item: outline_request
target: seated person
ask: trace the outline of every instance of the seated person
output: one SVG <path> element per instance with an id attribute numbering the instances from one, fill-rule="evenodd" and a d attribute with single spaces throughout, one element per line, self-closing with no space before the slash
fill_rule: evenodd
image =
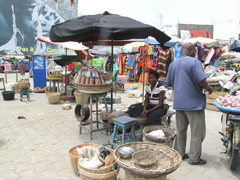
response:
<path id="1" fill-rule="evenodd" d="M 164 102 L 166 89 L 159 81 L 158 83 L 159 76 L 160 76 L 158 72 L 154 70 L 150 70 L 148 78 L 149 82 L 149 85 L 147 85 L 143 112 L 142 111 L 142 116 L 147 117 L 148 117 L 148 124 L 151 125 L 156 125 L 161 124 L 160 120 L 160 116 L 161 117 L 167 113 L 168 108 L 164 108 Z"/>
<path id="2" fill-rule="evenodd" d="M 147 85 L 145 99 L 144 106 L 142 106 L 142 103 L 132 104 L 132 105 L 128 107 L 128 111 L 126 112 L 120 111 L 109 113 L 106 114 L 106 118 L 110 123 L 114 117 L 120 117 L 118 116 L 128 115 L 132 117 L 137 117 L 142 115 L 143 116 L 148 118 L 148 125 L 156 125 L 161 124 L 160 119 L 162 116 L 166 114 L 168 109 L 168 105 L 164 106 L 164 101 L 166 88 L 159 82 L 158 81 L 159 77 L 159 73 L 158 72 L 154 70 L 150 70 L 149 75 L 149 85 Z"/>

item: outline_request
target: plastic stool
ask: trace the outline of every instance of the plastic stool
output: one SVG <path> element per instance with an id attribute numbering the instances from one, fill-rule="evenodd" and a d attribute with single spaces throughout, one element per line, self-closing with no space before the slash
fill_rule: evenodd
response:
<path id="1" fill-rule="evenodd" d="M 23 99 L 23 95 L 26 95 L 27 97 L 28 102 L 30 99 L 29 92 L 29 88 L 21 88 L 20 97 L 20 101 L 24 100 Z"/>
<path id="2" fill-rule="evenodd" d="M 136 119 L 134 118 L 132 118 L 128 116 L 119 116 L 121 117 L 113 118 L 114 122 L 114 129 L 112 139 L 111 147 L 112 149 L 115 143 L 115 140 L 117 131 L 117 127 L 119 126 L 122 127 L 123 131 L 122 132 L 122 144 L 125 144 L 126 140 L 125 141 L 126 135 L 126 128 L 130 126 L 131 128 L 132 142 L 135 142 L 135 129 L 134 125 L 136 124 Z"/>

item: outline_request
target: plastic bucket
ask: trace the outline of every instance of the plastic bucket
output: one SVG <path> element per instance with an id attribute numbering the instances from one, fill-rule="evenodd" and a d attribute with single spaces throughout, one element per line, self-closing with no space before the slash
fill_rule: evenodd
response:
<path id="1" fill-rule="evenodd" d="M 15 92 L 13 91 L 3 91 L 2 94 L 4 100 L 6 101 L 10 100 L 14 100 Z"/>

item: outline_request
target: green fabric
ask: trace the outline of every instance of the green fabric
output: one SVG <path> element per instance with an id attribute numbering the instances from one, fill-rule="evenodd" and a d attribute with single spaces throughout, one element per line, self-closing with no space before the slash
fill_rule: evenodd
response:
<path id="1" fill-rule="evenodd" d="M 95 66 L 100 67 L 102 66 L 104 71 L 105 69 L 105 59 L 92 59 L 90 63 L 91 66 Z"/>

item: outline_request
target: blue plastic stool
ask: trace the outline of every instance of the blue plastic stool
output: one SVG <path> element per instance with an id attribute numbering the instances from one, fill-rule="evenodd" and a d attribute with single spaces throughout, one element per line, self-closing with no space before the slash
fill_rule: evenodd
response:
<path id="1" fill-rule="evenodd" d="M 24 100 L 23 99 L 23 95 L 26 95 L 27 97 L 28 102 L 30 99 L 29 92 L 29 88 L 21 88 L 20 97 L 20 101 Z"/>
<path id="2" fill-rule="evenodd" d="M 126 128 L 130 126 L 131 128 L 132 142 L 135 142 L 135 129 L 134 125 L 136 124 L 136 118 L 132 118 L 128 116 L 119 116 L 121 117 L 113 118 L 114 122 L 114 130 L 112 138 L 111 147 L 112 148 L 114 147 L 117 130 L 118 125 L 119 126 L 122 127 L 123 131 L 122 132 L 122 144 L 125 144 L 126 140 L 125 137 L 126 139 Z"/>

